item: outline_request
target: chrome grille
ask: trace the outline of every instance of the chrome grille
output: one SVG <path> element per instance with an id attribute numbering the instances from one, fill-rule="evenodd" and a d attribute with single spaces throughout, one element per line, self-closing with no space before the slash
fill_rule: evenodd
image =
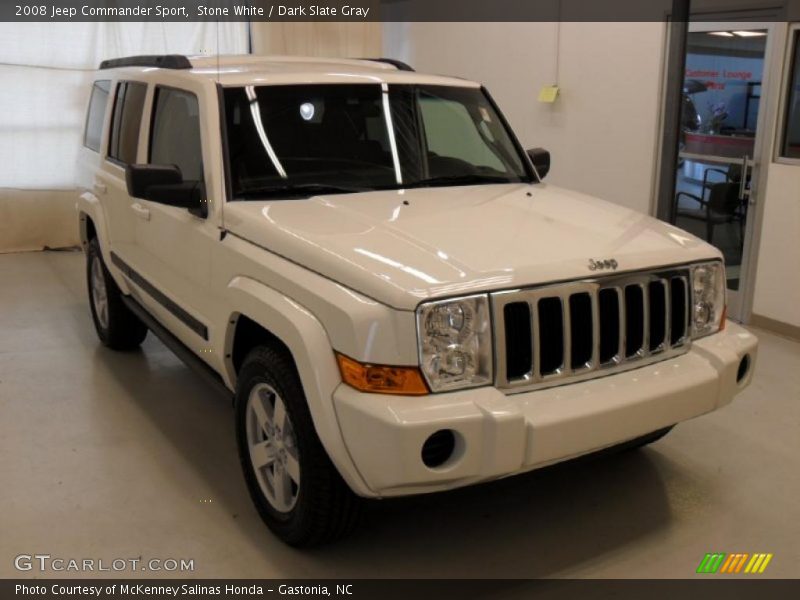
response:
<path id="1" fill-rule="evenodd" d="M 569 383 L 641 366 L 678 355 L 688 350 L 689 288 L 689 271 L 684 268 L 620 275 L 493 293 L 491 297 L 495 329 L 496 384 L 498 388 L 514 392 Z"/>

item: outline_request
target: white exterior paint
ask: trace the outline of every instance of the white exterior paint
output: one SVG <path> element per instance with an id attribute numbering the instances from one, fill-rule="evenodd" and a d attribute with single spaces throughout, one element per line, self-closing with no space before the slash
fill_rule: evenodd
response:
<path id="1" fill-rule="evenodd" d="M 281 256 L 288 257 L 396 309 L 413 310 L 421 300 L 586 277 L 589 258 L 602 259 L 615 256 L 622 270 L 637 270 L 720 257 L 715 249 L 681 230 L 631 210 L 581 194 L 543 184 L 505 184 L 431 189 L 416 189 L 316 197 L 306 202 L 254 201 L 231 203 L 225 207 L 225 226 L 231 232 Z"/>
<path id="2" fill-rule="evenodd" d="M 636 370 L 566 386 L 508 396 L 491 387 L 447 394 L 444 402 L 433 396 L 410 398 L 360 394 L 342 383 L 333 395 L 336 409 L 348 447 L 362 477 L 383 497 L 437 491 L 516 474 L 597 450 L 721 408 L 729 403 L 734 395 L 749 384 L 749 377 L 737 385 L 735 372 L 742 356 L 756 352 L 756 337 L 740 327 L 729 323 L 727 331 L 696 342 L 688 354 Z M 419 448 L 428 436 L 442 428 L 453 428 L 462 439 L 456 459 L 438 469 L 427 469 L 419 459 Z"/>
<path id="3" fill-rule="evenodd" d="M 413 398 L 359 393 L 342 383 L 333 350 L 365 363 L 417 366 L 417 343 L 413 310 L 421 299 L 589 276 L 588 259 L 616 257 L 622 271 L 685 263 L 719 256 L 714 248 L 682 232 L 624 208 L 543 184 L 424 189 L 312 198 L 304 201 L 225 203 L 216 78 L 206 73 L 133 68 L 101 72 L 99 78 L 135 78 L 149 83 L 137 160 L 145 163 L 154 83 L 186 88 L 198 94 L 209 216 L 203 220 L 182 209 L 126 196 L 123 169 L 88 149 L 81 149 L 82 192 L 77 204 L 81 221 L 93 220 L 105 260 L 116 281 L 233 389 L 237 378 L 230 356 L 234 327 L 243 314 L 280 338 L 293 354 L 319 439 L 348 485 L 361 496 L 382 496 L 446 489 L 526 470 L 628 440 L 725 405 L 750 380 L 750 373 L 737 385 L 735 372 L 745 354 L 755 360 L 756 338 L 732 324 L 725 331 L 695 342 L 684 355 L 623 373 L 544 390 L 507 395 L 492 386 Z M 381 65 L 333 63 L 302 73 L 303 62 L 292 62 L 299 81 L 339 81 L 353 67 L 355 78 L 386 81 L 451 81 L 406 73 L 392 73 Z M 207 342 L 114 266 L 110 252 L 117 252 L 157 289 L 209 328 Z M 429 469 L 420 462 L 420 441 L 440 428 L 452 428 L 460 438 L 457 453 L 443 468 Z M 246 82 L 249 61 L 236 68 L 231 83 Z M 269 63 L 252 72 L 270 74 Z M 107 130 L 100 145 L 107 147 Z"/>

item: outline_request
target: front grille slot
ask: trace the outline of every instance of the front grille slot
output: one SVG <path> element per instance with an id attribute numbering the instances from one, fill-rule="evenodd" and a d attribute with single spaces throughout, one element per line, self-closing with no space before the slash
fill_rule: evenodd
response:
<path id="1" fill-rule="evenodd" d="M 687 296 L 688 290 L 687 283 L 688 279 L 681 277 L 672 277 L 670 280 L 670 321 L 671 325 L 670 338 L 670 345 L 675 346 L 682 344 L 685 339 L 688 325 L 688 300 Z"/>
<path id="2" fill-rule="evenodd" d="M 620 315 L 619 288 L 607 288 L 599 290 L 600 346 L 600 364 L 606 364 L 611 363 L 614 359 L 619 357 L 620 341 Z"/>
<path id="3" fill-rule="evenodd" d="M 506 368 L 508 380 L 512 380 L 522 378 L 532 371 L 532 340 L 531 313 L 529 305 L 525 302 L 516 302 L 505 305 L 504 311 L 504 323 L 506 342 L 508 350 L 507 354 L 508 358 Z"/>
<path id="4" fill-rule="evenodd" d="M 562 300 L 558 297 L 541 298 L 538 303 L 539 345 L 540 352 L 539 361 L 539 369 L 542 376 L 550 375 L 561 369 L 564 364 L 564 337 Z"/>
<path id="5" fill-rule="evenodd" d="M 593 354 L 594 340 L 593 330 L 592 299 L 588 292 L 571 295 L 569 299 L 571 342 L 571 360 L 570 365 L 573 370 L 590 367 Z"/>
<path id="6" fill-rule="evenodd" d="M 625 357 L 630 358 L 636 355 L 642 350 L 644 343 L 644 297 L 643 288 L 638 284 L 633 284 L 625 287 L 626 344 L 625 345 Z"/>
<path id="7" fill-rule="evenodd" d="M 668 314 L 666 307 L 666 284 L 665 280 L 659 279 L 649 283 L 648 291 L 649 305 L 649 350 L 651 353 L 661 351 L 665 342 Z"/>
<path id="8" fill-rule="evenodd" d="M 688 267 L 659 272 L 626 274 L 492 294 L 496 337 L 497 387 L 514 391 L 538 388 L 590 377 L 595 371 L 614 372 L 660 360 L 688 351 Z"/>

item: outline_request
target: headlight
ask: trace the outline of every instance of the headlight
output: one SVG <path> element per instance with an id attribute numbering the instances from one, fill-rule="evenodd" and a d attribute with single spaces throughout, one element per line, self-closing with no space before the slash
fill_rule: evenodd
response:
<path id="1" fill-rule="evenodd" d="M 478 295 L 469 297 L 421 304 L 417 311 L 417 323 L 420 363 L 422 371 L 432 391 L 441 391 L 474 387 L 490 384 L 492 380 L 492 335 L 488 295 Z"/>
<path id="2" fill-rule="evenodd" d="M 724 326 L 725 298 L 726 284 L 724 266 L 720 261 L 699 264 L 691 266 L 691 290 L 692 294 L 691 323 L 692 337 L 697 338 L 717 332 Z"/>

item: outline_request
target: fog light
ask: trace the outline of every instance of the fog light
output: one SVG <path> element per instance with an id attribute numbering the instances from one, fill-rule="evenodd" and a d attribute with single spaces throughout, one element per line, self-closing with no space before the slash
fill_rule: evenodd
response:
<path id="1" fill-rule="evenodd" d="M 435 468 L 440 466 L 447 462 L 452 456 L 455 449 L 455 433 L 451 430 L 439 430 L 427 438 L 422 447 L 421 454 L 422 460 L 425 465 L 430 468 Z"/>
<path id="2" fill-rule="evenodd" d="M 741 383 L 745 379 L 749 372 L 750 368 L 750 358 L 749 354 L 743 357 L 740 362 L 737 372 L 737 383 Z"/>

